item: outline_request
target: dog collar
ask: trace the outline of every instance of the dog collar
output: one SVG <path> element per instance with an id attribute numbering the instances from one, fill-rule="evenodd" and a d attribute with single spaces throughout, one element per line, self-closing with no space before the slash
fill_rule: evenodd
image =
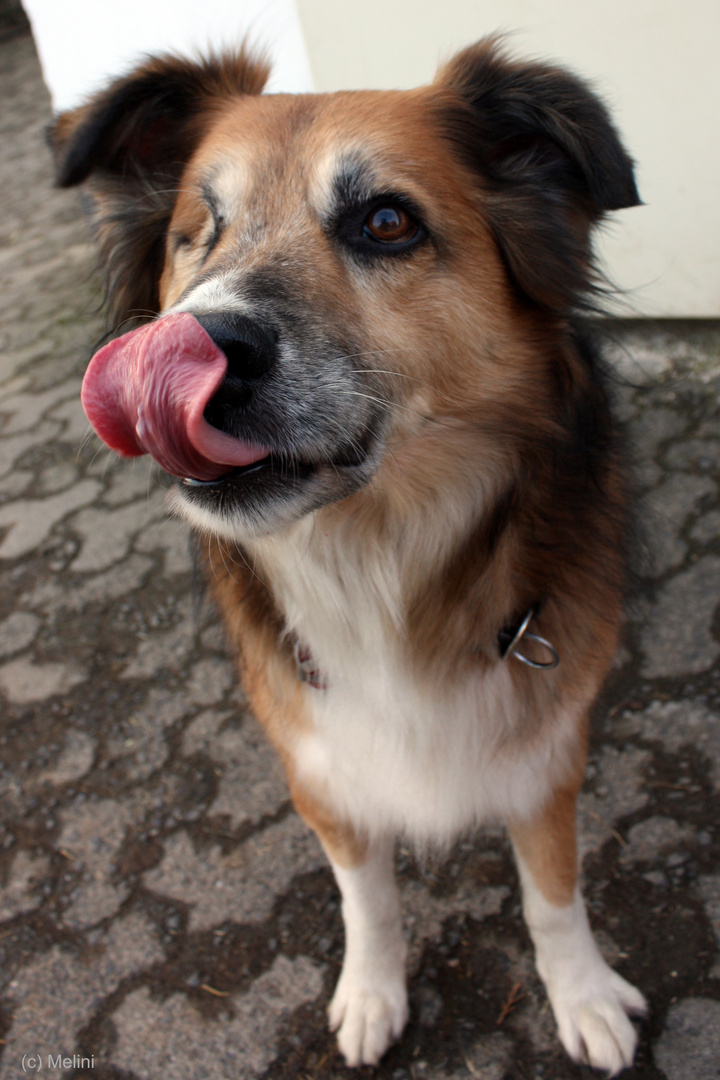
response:
<path id="1" fill-rule="evenodd" d="M 539 604 L 531 606 L 520 622 L 509 624 L 498 633 L 498 647 L 500 659 L 505 660 L 511 656 L 527 666 L 539 670 L 551 670 L 559 666 L 560 660 L 558 652 L 548 640 L 538 634 L 529 631 L 529 626 L 538 613 L 540 608 Z M 309 647 L 296 640 L 294 651 L 297 673 L 299 680 L 318 690 L 326 690 L 328 686 L 327 679 L 317 664 Z M 522 641 L 532 641 L 547 656 L 544 660 L 534 659 L 519 651 L 518 647 Z"/>

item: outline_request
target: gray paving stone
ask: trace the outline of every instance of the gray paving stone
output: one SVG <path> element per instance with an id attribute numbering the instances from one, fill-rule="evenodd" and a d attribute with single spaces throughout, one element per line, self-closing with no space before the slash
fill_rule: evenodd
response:
<path id="1" fill-rule="evenodd" d="M 0 623 L 0 657 L 4 658 L 21 651 L 33 642 L 41 625 L 41 620 L 35 615 L 30 612 L 20 610 L 16 610 Z"/>
<path id="2" fill-rule="evenodd" d="M 74 687 L 85 681 L 87 674 L 72 663 L 37 662 L 31 657 L 19 657 L 0 666 L 0 690 L 11 703 L 22 705 L 46 700 L 56 695 L 65 694 Z"/>
<path id="3" fill-rule="evenodd" d="M 123 678 L 132 679 L 147 677 L 164 668 L 180 672 L 185 669 L 188 656 L 194 644 L 194 624 L 192 616 L 188 614 L 175 626 L 168 630 L 155 632 L 139 642 L 135 657 L 129 662 L 122 673 Z"/>
<path id="4" fill-rule="evenodd" d="M 63 921 L 66 925 L 77 928 L 92 926 L 114 914 L 118 911 L 128 892 L 127 886 L 113 882 L 116 857 L 128 826 L 133 819 L 133 810 L 128 804 L 109 799 L 80 804 L 62 813 L 62 829 L 57 842 L 58 849 L 69 862 L 73 870 L 81 872 L 81 880 L 71 896 L 71 904 L 64 914 Z"/>
<path id="5" fill-rule="evenodd" d="M 61 407 L 58 403 L 66 404 L 77 412 L 77 387 L 76 380 L 70 380 L 60 388 L 56 387 L 40 393 L 20 393 L 9 396 L 3 395 L 1 403 L 2 412 L 9 415 L 2 428 L 3 436 L 32 431 L 51 409 L 56 412 Z"/>
<path id="6" fill-rule="evenodd" d="M 673 474 L 653 490 L 643 500 L 641 512 L 644 516 L 652 551 L 654 573 L 660 576 L 683 563 L 689 547 L 679 535 L 688 518 L 703 497 L 717 493 L 717 485 L 708 476 L 693 476 Z"/>
<path id="7" fill-rule="evenodd" d="M 683 850 L 695 839 L 695 830 L 689 825 L 684 826 L 672 819 L 659 815 L 655 815 L 631 827 L 627 834 L 625 847 L 621 850 L 620 859 L 623 863 L 633 863 L 663 858 Z"/>
<path id="8" fill-rule="evenodd" d="M 66 732 L 64 749 L 53 767 L 42 773 L 39 779 L 54 785 L 61 785 L 79 780 L 91 769 L 96 751 L 96 741 L 85 732 L 71 729 Z"/>
<path id="9" fill-rule="evenodd" d="M 453 915 L 468 915 L 479 922 L 488 917 L 499 913 L 511 890 L 505 886 L 480 888 L 467 882 L 448 896 L 434 896 L 426 883 L 413 881 L 404 883 L 401 890 L 404 925 L 409 939 L 408 966 L 411 973 L 417 969 L 423 950 L 428 943 L 437 943 L 441 938 L 444 921 Z"/>
<path id="10" fill-rule="evenodd" d="M 192 706 L 181 693 L 175 693 L 158 686 L 151 686 L 148 691 L 147 697 L 143 704 L 131 712 L 120 725 L 118 730 L 109 737 L 106 744 L 106 759 L 120 765 L 127 779 L 138 782 L 145 780 L 165 763 L 169 755 L 169 749 L 166 739 L 166 730 L 191 712 Z"/>
<path id="11" fill-rule="evenodd" d="M 22 1057 L 26 1053 L 71 1055 L 77 1046 L 77 1035 L 105 997 L 114 991 L 125 977 L 158 961 L 162 955 L 152 927 L 143 916 L 131 915 L 114 925 L 108 933 L 100 938 L 91 953 L 85 957 L 76 956 L 69 949 L 56 946 L 26 967 L 9 985 L 9 997 L 15 1006 L 12 1025 L 7 1036 L 0 1066 L 0 1080 L 16 1080 L 25 1075 L 21 1068 Z"/>
<path id="12" fill-rule="evenodd" d="M 165 845 L 165 855 L 159 866 L 144 875 L 145 886 L 154 892 L 191 904 L 190 929 L 204 929 L 228 920 L 239 922 L 258 922 L 268 917 L 276 897 L 283 893 L 295 876 L 325 867 L 326 863 L 317 840 L 296 815 L 290 814 L 286 819 L 255 834 L 230 854 L 224 855 L 219 846 L 197 851 L 187 833 L 181 832 L 171 837 Z"/>
<path id="13" fill-rule="evenodd" d="M 638 734 L 648 740 L 658 740 L 670 753 L 676 753 L 684 747 L 699 751 L 707 758 L 716 788 L 720 792 L 720 713 L 707 707 L 703 702 L 688 701 L 654 701 L 646 709 L 639 712 L 623 714 L 619 730 Z"/>
<path id="14" fill-rule="evenodd" d="M 208 811 L 212 815 L 227 815 L 231 828 L 237 828 L 246 822 L 257 824 L 263 817 L 276 814 L 289 799 L 286 777 L 278 757 L 252 717 L 246 717 L 241 724 L 226 724 L 228 714 L 208 712 L 202 713 L 186 730 L 182 747 L 186 754 L 205 752 L 216 762 L 219 779 L 218 794 Z"/>
<path id="15" fill-rule="evenodd" d="M 106 569 L 122 559 L 129 554 L 133 538 L 143 527 L 159 515 L 164 513 L 163 496 L 155 493 L 147 499 L 111 511 L 94 507 L 83 510 L 74 516 L 71 523 L 73 529 L 80 535 L 82 542 L 79 555 L 73 560 L 72 569 L 76 572 L 92 572 Z"/>
<path id="16" fill-rule="evenodd" d="M 190 548 L 189 530 L 186 524 L 165 518 L 144 528 L 141 534 L 136 538 L 134 546 L 137 551 L 148 552 L 161 552 L 163 559 L 163 575 L 169 577 L 190 571 L 192 567 Z"/>
<path id="17" fill-rule="evenodd" d="M 76 581 L 70 590 L 65 583 L 54 578 L 45 578 L 30 592 L 22 595 L 21 601 L 31 608 L 48 616 L 55 616 L 63 612 L 82 612 L 90 605 L 102 602 L 106 604 L 113 603 L 141 588 L 152 570 L 152 560 L 145 556 L 133 554 L 110 572 L 91 575 Z"/>
<path id="18" fill-rule="evenodd" d="M 231 1077 L 251 1078 L 260 1075 L 276 1057 L 279 1031 L 293 1009 L 316 998 L 322 988 L 322 968 L 302 955 L 292 961 L 280 955 L 268 971 L 261 975 L 248 992 L 228 999 L 229 1015 L 217 1020 L 208 1020 L 201 1016 L 184 995 L 175 994 L 163 1001 L 154 1000 L 145 988 L 131 993 L 112 1016 L 118 1032 L 118 1043 L 113 1055 L 114 1064 L 137 1075 L 155 1079 L 171 1075 L 174 1080 L 227 1080 Z"/>
<path id="19" fill-rule="evenodd" d="M 703 544 L 707 543 L 720 537 L 720 511 L 716 510 L 712 510 L 698 519 L 690 531 L 690 536 L 695 540 Z"/>
<path id="20" fill-rule="evenodd" d="M 46 538 L 54 526 L 79 507 L 86 506 L 96 497 L 99 487 L 95 481 L 86 479 L 81 481 L 70 490 L 59 495 L 42 499 L 29 499 L 22 502 L 14 502 L 0 507 L 0 528 L 9 526 L 9 531 L 0 544 L 0 559 L 12 559 L 28 554 L 37 548 Z"/>
<path id="21" fill-rule="evenodd" d="M 650 758 L 649 752 L 638 747 L 628 746 L 621 751 L 611 746 L 605 746 L 598 760 L 593 760 L 596 771 L 593 791 L 585 790 L 581 792 L 578 804 L 578 838 L 581 860 L 589 853 L 598 851 L 607 840 L 616 835 L 615 827 L 619 819 L 642 808 L 647 802 L 648 796 L 644 783 L 644 770 Z"/>
<path id="22" fill-rule="evenodd" d="M 720 655 L 720 646 L 713 633 L 713 619 L 720 600 L 720 558 L 707 554 L 691 567 L 670 580 L 661 591 L 657 602 L 652 609 L 642 635 L 642 643 L 645 654 L 643 674 L 650 678 L 662 676 L 669 677 L 708 671 Z"/>
<path id="23" fill-rule="evenodd" d="M 664 1071 L 668 1080 L 716 1080 L 720 1073 L 720 1001 L 700 997 L 685 999 L 673 1005 L 669 1011 L 665 1028 L 657 1044 L 656 1059 L 658 1064 Z"/>
<path id="24" fill-rule="evenodd" d="M 7 883 L 0 888 L 0 921 L 11 919 L 22 913 L 35 909 L 42 901 L 42 895 L 37 892 L 37 887 L 48 875 L 50 868 L 49 859 L 44 855 L 34 855 L 21 849 L 16 855 L 9 870 Z"/>

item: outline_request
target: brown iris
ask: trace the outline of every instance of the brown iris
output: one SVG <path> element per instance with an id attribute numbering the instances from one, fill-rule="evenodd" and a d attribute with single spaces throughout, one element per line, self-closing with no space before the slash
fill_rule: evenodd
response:
<path id="1" fill-rule="evenodd" d="M 371 212 L 366 220 L 364 227 L 365 233 L 378 241 L 386 243 L 403 243 L 413 239 L 418 230 L 417 224 L 402 207 L 395 205 L 379 206 Z"/>

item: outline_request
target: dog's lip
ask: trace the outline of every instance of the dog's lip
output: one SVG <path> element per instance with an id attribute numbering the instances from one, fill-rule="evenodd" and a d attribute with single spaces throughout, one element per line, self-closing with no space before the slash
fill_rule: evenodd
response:
<path id="1" fill-rule="evenodd" d="M 354 457 L 340 455 L 326 461 L 316 461 L 283 457 L 271 453 L 259 460 L 242 466 L 235 467 L 213 479 L 201 479 L 189 476 L 181 478 L 182 484 L 188 487 L 205 489 L 219 487 L 246 476 L 270 469 L 275 478 L 280 479 L 284 478 L 297 480 L 301 474 L 306 476 L 315 472 L 324 465 L 335 470 L 363 468 L 368 454 L 355 452 Z"/>
<path id="2" fill-rule="evenodd" d="M 200 479 L 193 477 L 182 477 L 182 483 L 187 486 L 204 488 L 220 486 L 234 478 L 256 472 L 261 471 L 269 466 L 273 460 L 271 454 L 260 460 L 244 466 L 236 467 L 218 477 L 211 479 Z"/>

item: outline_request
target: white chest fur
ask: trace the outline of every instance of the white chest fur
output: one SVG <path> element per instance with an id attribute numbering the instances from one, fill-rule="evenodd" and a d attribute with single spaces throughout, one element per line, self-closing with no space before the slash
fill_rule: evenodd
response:
<path id="1" fill-rule="evenodd" d="M 408 654 L 404 632 L 401 566 L 384 550 L 382 556 L 356 545 L 331 543 L 306 519 L 281 536 L 257 541 L 254 547 L 260 573 L 268 578 L 290 631 L 308 648 L 327 682 L 327 689 L 306 688 L 312 730 L 299 736 L 292 751 L 298 779 L 318 793 L 338 815 L 373 834 L 401 832 L 417 843 L 444 842 L 482 820 L 530 815 L 547 797 L 554 779 L 565 763 L 571 718 L 560 718 L 541 738 L 519 741 L 517 731 L 529 727 L 514 690 L 507 660 L 483 673 L 480 666 L 453 686 L 421 673 Z"/>

